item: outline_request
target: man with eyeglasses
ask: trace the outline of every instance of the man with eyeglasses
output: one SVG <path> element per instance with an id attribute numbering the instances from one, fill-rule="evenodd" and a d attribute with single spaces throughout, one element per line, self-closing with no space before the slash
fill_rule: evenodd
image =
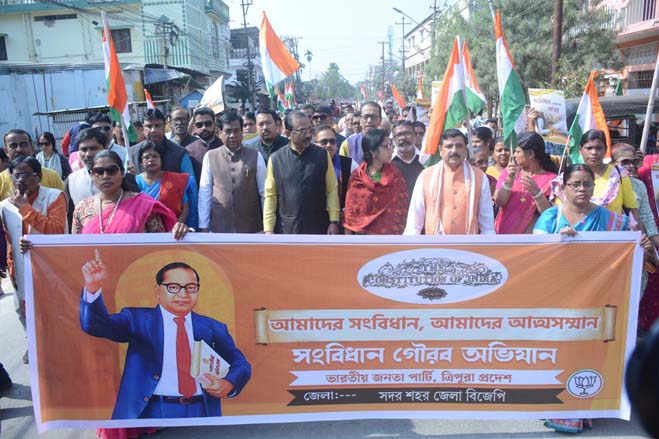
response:
<path id="1" fill-rule="evenodd" d="M 338 148 L 336 130 L 330 125 L 320 125 L 315 128 L 315 144 L 327 150 L 330 156 L 337 179 L 339 188 L 339 199 L 341 212 L 343 212 L 345 205 L 345 197 L 347 192 L 349 179 L 352 172 L 359 167 L 351 158 L 342 156 L 338 152 Z M 342 224 L 342 215 L 339 223 Z"/>
<path id="2" fill-rule="evenodd" d="M 275 111 L 268 109 L 260 109 L 256 111 L 256 124 L 259 141 L 249 146 L 258 150 L 266 163 L 268 162 L 270 155 L 289 144 L 289 140 L 285 137 L 280 135 L 277 124 L 281 124 L 281 120 Z"/>
<path id="3" fill-rule="evenodd" d="M 170 114 L 171 134 L 169 139 L 174 142 L 185 148 L 198 139 L 189 133 L 189 127 L 191 118 L 187 108 L 181 106 L 177 106 L 172 109 Z"/>
<path id="4" fill-rule="evenodd" d="M 332 162 L 327 151 L 311 143 L 314 131 L 308 117 L 300 111 L 292 111 L 285 117 L 285 130 L 290 139 L 290 146 L 279 150 L 272 154 L 268 163 L 265 185 L 265 199 L 263 221 L 265 234 L 338 234 L 339 209 L 338 185 Z"/>
<path id="5" fill-rule="evenodd" d="M 112 129 L 112 120 L 108 115 L 100 112 L 97 112 L 88 118 L 88 122 L 91 126 L 91 128 L 96 128 L 103 131 L 107 140 L 106 149 L 116 152 L 125 164 L 126 158 L 126 148 L 116 143 L 111 135 Z M 81 166 L 76 169 L 80 169 Z"/>
<path id="6" fill-rule="evenodd" d="M 4 148 L 10 162 L 19 155 L 34 156 L 34 148 L 31 137 L 24 129 L 10 129 L 4 136 Z M 42 174 L 41 185 L 50 188 L 64 190 L 64 183 L 56 171 L 46 168 L 42 168 Z M 0 173 L 0 200 L 6 199 L 15 188 L 14 184 L 11 180 L 9 170 L 6 169 Z"/>
<path id="7" fill-rule="evenodd" d="M 112 419 L 179 418 L 221 416 L 221 398 L 232 398 L 238 395 L 251 376 L 251 366 L 235 344 L 225 324 L 192 311 L 198 302 L 202 284 L 198 272 L 191 266 L 183 262 L 172 262 L 161 268 L 155 276 L 155 295 L 159 305 L 153 308 L 126 307 L 117 314 L 109 314 L 104 303 L 103 284 L 108 275 L 108 270 L 97 251 L 96 258 L 85 263 L 82 268 L 84 284 L 80 302 L 80 322 L 84 332 L 95 337 L 104 338 L 120 343 L 128 343 L 125 365 Z M 206 373 L 203 381 L 194 379 L 190 374 L 193 342 L 202 340 L 231 365 L 227 374 L 224 378 Z"/>
<path id="8" fill-rule="evenodd" d="M 407 186 L 409 195 L 413 193 L 415 183 L 419 175 L 425 168 L 419 161 L 418 152 L 414 144 L 415 136 L 413 121 L 401 120 L 394 125 L 393 132 L 393 138 L 395 147 L 395 151 L 392 163 L 402 174 Z"/>
<path id="9" fill-rule="evenodd" d="M 370 132 L 372 130 L 380 127 L 382 120 L 382 108 L 377 102 L 369 101 L 362 104 L 360 111 L 360 124 L 361 128 L 360 132 L 354 134 L 341 143 L 340 150 L 341 155 L 352 158 L 354 160 L 360 165 L 363 161 L 362 138 L 362 134 Z"/>
<path id="10" fill-rule="evenodd" d="M 318 105 L 314 110 L 312 117 L 311 117 L 313 126 L 316 127 L 327 124 L 335 128 L 334 123 L 333 125 L 332 111 L 331 107 L 324 105 Z M 341 145 L 347 138 L 339 133 L 335 129 L 337 141 L 337 145 Z"/>
<path id="11" fill-rule="evenodd" d="M 216 124 L 214 111 L 208 107 L 200 107 L 194 110 L 192 119 L 194 134 L 199 138 L 190 144 L 185 148 L 191 158 L 195 174 L 195 178 L 198 186 L 200 183 L 202 165 L 204 157 L 208 151 L 216 149 L 222 146 L 222 141 L 216 136 Z"/>
<path id="12" fill-rule="evenodd" d="M 139 158 L 139 152 L 141 147 L 147 140 L 151 141 L 160 146 L 163 153 L 161 157 L 162 163 L 162 170 L 171 172 L 186 173 L 189 175 L 195 175 L 192 162 L 185 148 L 170 140 L 165 137 L 165 129 L 166 119 L 163 113 L 157 109 L 148 109 L 144 114 L 142 123 L 146 140 L 130 147 L 129 152 L 130 165 L 129 172 L 138 173 L 143 172 Z"/>
<path id="13" fill-rule="evenodd" d="M 259 152 L 243 145 L 243 119 L 236 112 L 226 112 L 218 119 L 221 139 L 224 145 L 209 152 L 204 156 L 199 191 L 199 226 L 201 232 L 230 233 L 256 233 L 263 230 L 262 212 L 266 166 Z"/>

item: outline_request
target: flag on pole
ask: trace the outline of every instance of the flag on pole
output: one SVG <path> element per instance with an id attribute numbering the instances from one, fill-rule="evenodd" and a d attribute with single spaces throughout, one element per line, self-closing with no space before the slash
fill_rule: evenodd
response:
<path id="1" fill-rule="evenodd" d="M 288 81 L 285 85 L 285 94 L 286 108 L 290 109 L 294 107 L 292 89 L 292 82 Z"/>
<path id="2" fill-rule="evenodd" d="M 294 73 L 299 68 L 299 64 L 290 53 L 284 44 L 277 35 L 271 25 L 266 15 L 264 10 L 260 30 L 260 51 L 263 74 L 267 89 L 271 97 L 274 96 L 274 85 L 278 83 Z"/>
<path id="3" fill-rule="evenodd" d="M 420 75 L 418 76 L 417 91 L 416 95 L 417 99 L 422 99 L 424 98 L 423 85 L 423 77 Z"/>
<path id="4" fill-rule="evenodd" d="M 389 83 L 390 88 L 394 99 L 399 107 L 401 112 L 406 106 L 407 108 L 407 104 L 404 98 L 399 92 L 393 83 Z"/>
<path id="5" fill-rule="evenodd" d="M 275 89 L 276 97 L 276 102 L 277 110 L 281 112 L 283 112 L 288 108 L 287 105 L 286 98 L 284 94 L 277 85 L 273 88 Z"/>
<path id="6" fill-rule="evenodd" d="M 107 92 L 107 101 L 110 108 L 110 115 L 113 120 L 123 125 L 124 134 L 130 141 L 134 141 L 136 137 L 131 121 L 128 105 L 128 97 L 121 67 L 116 52 L 106 15 L 103 10 L 102 15 L 103 33 L 102 42 L 104 57 L 104 64 Z"/>
<path id="7" fill-rule="evenodd" d="M 616 83 L 615 94 L 617 96 L 622 96 L 623 94 L 623 82 L 622 78 L 619 78 L 617 84 Z"/>
<path id="8" fill-rule="evenodd" d="M 583 134 L 592 129 L 602 130 L 606 136 L 607 157 L 610 157 L 610 138 L 605 116 L 599 101 L 594 81 L 597 76 L 597 72 L 593 71 L 590 75 L 572 124 L 569 130 L 569 152 L 572 163 L 583 163 L 581 155 L 579 151 L 579 145 Z"/>
<path id="9" fill-rule="evenodd" d="M 477 83 L 472 65 L 468 48 L 466 41 L 463 44 L 462 50 L 465 76 L 465 83 L 467 99 L 467 105 L 470 111 L 477 114 L 481 111 L 485 104 L 486 100 Z"/>
<path id="10" fill-rule="evenodd" d="M 362 95 L 364 101 L 368 101 L 368 97 L 364 86 L 362 83 L 360 86 L 360 91 Z"/>
<path id="11" fill-rule="evenodd" d="M 297 107 L 297 101 L 295 95 L 294 83 L 292 80 L 290 83 L 290 91 L 292 99 L 292 103 L 293 109 L 296 105 Z"/>
<path id="12" fill-rule="evenodd" d="M 514 69 L 514 64 L 508 48 L 501 24 L 500 17 L 500 12 L 497 10 L 495 18 L 495 29 L 497 72 L 500 100 L 500 105 L 503 122 L 503 133 L 504 143 L 509 146 L 516 145 L 516 133 L 525 130 L 525 120 L 526 116 L 524 110 L 526 103 L 526 98 L 518 77 Z"/>
<path id="13" fill-rule="evenodd" d="M 429 166 L 439 161 L 438 148 L 441 134 L 446 129 L 458 127 L 468 114 L 465 99 L 464 67 L 460 59 L 459 53 L 458 36 L 454 41 L 452 50 L 440 89 L 432 105 L 432 113 L 428 128 L 424 137 L 422 151 L 429 158 L 424 164 Z"/>
<path id="14" fill-rule="evenodd" d="M 154 109 L 156 108 L 153 101 L 151 96 L 148 90 L 146 89 L 144 89 L 144 93 L 147 106 L 148 109 Z"/>
<path id="15" fill-rule="evenodd" d="M 209 107 L 217 114 L 222 112 L 225 108 L 223 97 L 223 75 L 220 75 L 218 79 L 205 91 L 199 104 L 199 106 Z"/>

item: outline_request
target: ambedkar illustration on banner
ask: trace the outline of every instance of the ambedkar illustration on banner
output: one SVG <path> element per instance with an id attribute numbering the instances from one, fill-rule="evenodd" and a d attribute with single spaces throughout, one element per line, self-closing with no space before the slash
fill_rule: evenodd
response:
<path id="1" fill-rule="evenodd" d="M 562 154 L 567 140 L 568 132 L 564 91 L 551 89 L 542 89 L 528 88 L 530 107 L 537 113 L 536 126 L 536 131 L 542 136 L 545 141 L 547 153 L 558 155 Z"/>
<path id="2" fill-rule="evenodd" d="M 623 391 L 624 361 L 634 347 L 642 261 L 638 232 L 580 233 L 575 240 L 555 236 L 446 236 L 440 241 L 426 237 L 356 237 L 274 236 L 193 234 L 176 243 L 167 235 L 34 236 L 34 247 L 25 258 L 30 363 L 35 414 L 40 431 L 61 427 L 115 427 L 236 424 L 377 418 L 543 418 L 610 417 L 629 418 L 630 410 Z"/>

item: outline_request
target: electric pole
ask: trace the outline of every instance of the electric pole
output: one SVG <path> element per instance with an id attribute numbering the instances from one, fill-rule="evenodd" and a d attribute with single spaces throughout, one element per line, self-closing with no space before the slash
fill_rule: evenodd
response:
<path id="1" fill-rule="evenodd" d="M 289 49 L 295 60 L 299 62 L 298 45 L 298 41 L 303 38 L 299 36 L 283 36 L 282 41 L 286 42 Z M 299 68 L 295 73 L 296 82 L 298 83 L 301 81 L 300 72 Z"/>
<path id="2" fill-rule="evenodd" d="M 382 52 L 381 59 L 382 76 L 381 81 L 381 87 L 383 100 L 385 100 L 386 91 L 385 86 L 385 49 L 386 41 L 382 41 L 377 43 L 381 45 Z"/>
<path id="3" fill-rule="evenodd" d="M 163 63 L 164 69 L 168 69 L 168 58 L 169 52 L 168 41 L 170 45 L 174 45 L 175 41 L 178 37 L 178 28 L 169 18 L 163 15 L 155 22 L 155 35 L 161 37 Z"/>
<path id="4" fill-rule="evenodd" d="M 412 24 L 412 22 L 406 22 L 406 20 L 405 16 L 402 16 L 402 20 L 399 22 L 395 22 L 396 25 L 401 25 L 402 29 L 402 44 L 401 48 L 402 60 L 402 71 L 405 72 L 405 51 L 406 53 L 405 46 L 405 25 L 408 24 Z"/>
<path id="5" fill-rule="evenodd" d="M 252 0 L 242 0 L 241 4 L 243 19 L 243 25 L 245 40 L 245 44 L 247 60 L 247 80 L 249 99 L 252 111 L 256 110 L 255 109 L 255 83 L 254 88 L 252 87 L 254 78 L 253 75 L 253 69 L 252 56 L 247 29 L 247 25 L 246 18 L 249 7 L 252 5 Z"/>
<path id="6" fill-rule="evenodd" d="M 551 77 L 552 85 L 558 85 L 558 64 L 560 59 L 561 53 L 562 22 L 563 0 L 554 0 L 553 27 L 553 47 L 552 54 Z"/>

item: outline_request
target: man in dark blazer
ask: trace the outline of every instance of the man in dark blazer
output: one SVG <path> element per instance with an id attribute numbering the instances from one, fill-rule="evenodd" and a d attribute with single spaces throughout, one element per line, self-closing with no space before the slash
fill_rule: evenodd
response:
<path id="1" fill-rule="evenodd" d="M 83 331 L 90 335 L 129 344 L 122 378 L 113 414 L 111 419 L 173 418 L 222 416 L 220 398 L 237 396 L 251 376 L 251 366 L 236 346 L 225 324 L 193 312 L 200 293 L 200 280 L 197 271 L 186 263 L 176 262 L 165 265 L 156 275 L 155 294 L 159 304 L 154 308 L 125 308 L 117 314 L 109 314 L 105 306 L 102 295 L 102 284 L 107 275 L 107 269 L 97 252 L 96 259 L 87 262 L 82 268 L 85 284 L 80 301 L 80 320 Z M 230 364 L 228 373 L 223 379 L 211 374 L 204 374 L 203 379 L 197 382 L 190 374 L 193 341 L 203 340 Z"/>

